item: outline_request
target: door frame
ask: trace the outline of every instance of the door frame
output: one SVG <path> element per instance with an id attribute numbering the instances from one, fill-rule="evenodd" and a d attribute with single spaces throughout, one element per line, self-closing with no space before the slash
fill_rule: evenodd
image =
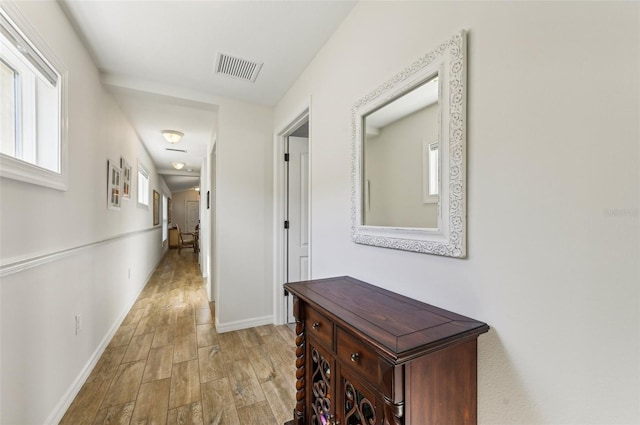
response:
<path id="1" fill-rule="evenodd" d="M 286 167 L 284 156 L 288 136 L 296 130 L 305 122 L 309 121 L 309 177 L 312 175 L 312 148 L 311 103 L 310 99 L 307 104 L 296 110 L 300 111 L 294 118 L 287 120 L 285 124 L 275 127 L 280 130 L 274 134 L 274 154 L 273 197 L 274 201 L 273 222 L 273 321 L 275 325 L 285 324 L 286 306 L 284 299 L 282 286 L 286 275 L 285 266 L 287 258 L 284 224 L 286 217 Z M 311 280 L 312 270 L 311 211 L 312 196 L 311 189 L 311 178 L 309 178 L 309 202 L 308 233 L 309 248 L 308 275 Z"/>

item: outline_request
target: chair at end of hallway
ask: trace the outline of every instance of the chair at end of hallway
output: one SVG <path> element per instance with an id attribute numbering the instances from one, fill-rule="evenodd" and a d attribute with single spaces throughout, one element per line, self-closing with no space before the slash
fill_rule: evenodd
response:
<path id="1" fill-rule="evenodd" d="M 197 253 L 197 240 L 194 233 L 183 233 L 178 225 L 177 227 L 179 238 L 179 255 L 183 248 L 190 248 L 194 250 L 194 253 Z"/>

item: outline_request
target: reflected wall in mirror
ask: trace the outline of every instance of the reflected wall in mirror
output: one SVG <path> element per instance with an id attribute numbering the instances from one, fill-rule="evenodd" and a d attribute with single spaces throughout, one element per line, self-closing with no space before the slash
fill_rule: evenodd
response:
<path id="1" fill-rule="evenodd" d="M 352 238 L 357 243 L 455 257 L 466 257 L 466 154 L 466 31 L 461 31 L 420 58 L 407 68 L 355 103 L 352 112 Z"/>
<path id="2" fill-rule="evenodd" d="M 437 151 L 439 136 L 438 126 L 440 112 L 438 98 L 438 78 L 435 76 L 420 86 L 363 117 L 364 136 L 363 149 L 363 178 L 364 186 L 363 224 L 373 226 L 405 227 L 414 228 L 438 228 L 438 201 L 439 185 Z"/>

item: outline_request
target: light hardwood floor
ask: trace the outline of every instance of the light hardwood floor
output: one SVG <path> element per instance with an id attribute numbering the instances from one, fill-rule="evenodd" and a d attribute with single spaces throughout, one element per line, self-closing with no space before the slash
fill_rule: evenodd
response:
<path id="1" fill-rule="evenodd" d="M 62 425 L 97 424 L 123 424 L 280 425 L 291 419 L 295 400 L 295 335 L 288 327 L 268 325 L 219 335 L 213 324 L 212 314 L 194 254 L 189 251 L 170 250 L 157 269 L 123 322 L 87 380 L 61 421 Z"/>

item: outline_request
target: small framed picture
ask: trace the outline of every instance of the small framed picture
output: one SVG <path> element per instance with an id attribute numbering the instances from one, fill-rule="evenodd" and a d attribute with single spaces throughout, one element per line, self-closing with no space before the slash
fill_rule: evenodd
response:
<path id="1" fill-rule="evenodd" d="M 130 199 L 131 185 L 131 167 L 127 161 L 122 156 L 120 159 L 120 166 L 122 174 L 122 198 L 126 199 Z"/>
<path id="2" fill-rule="evenodd" d="M 117 166 L 117 164 L 109 160 L 108 163 L 108 173 L 107 196 L 107 203 L 108 209 L 112 209 L 119 210 L 121 205 L 121 197 L 122 197 L 120 184 L 121 180 L 121 168 Z"/>
<path id="3" fill-rule="evenodd" d="M 160 202 L 159 193 L 155 190 L 153 190 L 153 224 L 154 226 L 159 224 L 160 220 L 159 219 L 159 208 Z"/>

